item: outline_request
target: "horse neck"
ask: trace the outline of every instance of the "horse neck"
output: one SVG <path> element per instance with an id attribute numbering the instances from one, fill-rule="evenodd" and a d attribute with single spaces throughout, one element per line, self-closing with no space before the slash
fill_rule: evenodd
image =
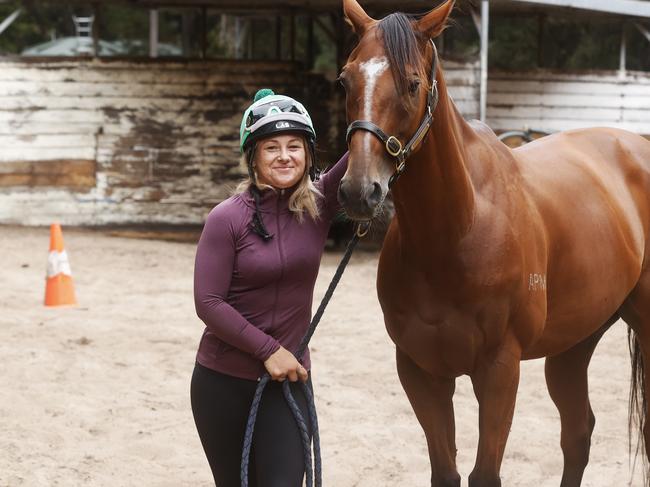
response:
<path id="1" fill-rule="evenodd" d="M 434 121 L 419 151 L 412 155 L 407 162 L 407 169 L 393 187 L 393 193 L 398 226 L 403 241 L 416 251 L 416 255 L 429 255 L 436 251 L 444 255 L 446 251 L 465 235 L 471 225 L 474 214 L 475 197 L 473 187 L 466 167 L 466 153 L 465 148 L 475 136 L 474 132 L 462 117 L 449 97 L 442 73 L 438 72 L 439 103 L 434 113 Z"/>

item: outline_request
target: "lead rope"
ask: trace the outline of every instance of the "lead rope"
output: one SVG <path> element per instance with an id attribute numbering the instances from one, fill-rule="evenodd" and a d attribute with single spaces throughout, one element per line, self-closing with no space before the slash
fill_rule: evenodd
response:
<path id="1" fill-rule="evenodd" d="M 292 394 L 289 381 L 285 380 L 282 386 L 284 395 L 286 400 L 299 428 L 303 444 L 303 452 L 305 465 L 306 487 L 313 487 L 315 477 L 316 487 L 322 487 L 322 468 L 319 431 L 316 410 L 312 391 L 306 383 L 301 383 L 308 407 L 309 421 L 312 433 L 311 440 L 309 434 L 309 429 Z M 308 329 L 299 346 L 295 355 L 300 362 L 328 304 L 338 284 L 354 250 L 360 238 L 366 235 L 369 229 L 370 223 L 362 223 L 357 226 L 354 236 L 347 245 L 346 251 L 312 320 Z M 241 487 L 248 487 L 249 460 L 255 423 L 263 391 L 271 379 L 267 371 L 260 380 L 257 386 L 250 409 L 244 439 L 240 473 Z M 312 466 L 312 440 L 313 446 L 314 460 Z"/>

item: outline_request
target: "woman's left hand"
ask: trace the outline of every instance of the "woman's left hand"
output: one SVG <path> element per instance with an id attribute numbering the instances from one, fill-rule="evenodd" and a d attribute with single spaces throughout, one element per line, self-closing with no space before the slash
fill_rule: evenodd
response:
<path id="1" fill-rule="evenodd" d="M 298 361 L 293 354 L 281 346 L 277 351 L 272 354 L 264 363 L 265 367 L 272 379 L 281 382 L 288 378 L 292 383 L 300 380 L 304 382 L 308 381 L 308 372 Z"/>

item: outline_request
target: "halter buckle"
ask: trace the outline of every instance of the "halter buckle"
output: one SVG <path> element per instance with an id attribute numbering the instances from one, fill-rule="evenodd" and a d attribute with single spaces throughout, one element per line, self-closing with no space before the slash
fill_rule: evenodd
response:
<path id="1" fill-rule="evenodd" d="M 396 158 L 402 151 L 402 145 L 400 141 L 394 136 L 390 136 L 386 141 L 385 146 L 388 153 Z"/>

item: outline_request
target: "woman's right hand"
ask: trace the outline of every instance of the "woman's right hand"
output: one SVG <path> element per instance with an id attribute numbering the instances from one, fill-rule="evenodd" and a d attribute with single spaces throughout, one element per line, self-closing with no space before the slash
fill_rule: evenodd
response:
<path id="1" fill-rule="evenodd" d="M 298 361 L 293 354 L 281 346 L 277 351 L 272 354 L 264 363 L 265 367 L 272 379 L 281 382 L 288 378 L 292 383 L 300 380 L 304 382 L 308 381 L 308 372 Z"/>

